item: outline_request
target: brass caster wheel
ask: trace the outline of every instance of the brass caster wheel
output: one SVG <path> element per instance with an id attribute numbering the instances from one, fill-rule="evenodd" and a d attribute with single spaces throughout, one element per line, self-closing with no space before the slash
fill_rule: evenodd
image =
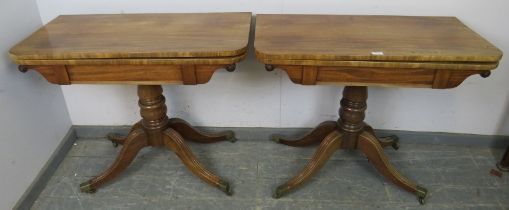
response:
<path id="1" fill-rule="evenodd" d="M 229 183 L 225 181 L 221 180 L 219 184 L 219 189 L 224 192 L 229 196 L 233 195 L 233 191 Z"/>
<path id="2" fill-rule="evenodd" d="M 271 141 L 273 141 L 277 143 L 280 143 L 280 140 L 282 136 L 275 134 L 271 136 Z"/>
<path id="3" fill-rule="evenodd" d="M 394 150 L 398 150 L 399 148 L 399 137 L 398 137 L 394 135 L 395 136 L 391 136 L 394 140 L 393 144 L 390 146 L 392 146 Z"/>
<path id="4" fill-rule="evenodd" d="M 399 137 L 395 135 L 391 135 L 389 136 L 381 137 L 379 138 L 385 142 L 390 142 L 390 146 L 395 150 L 398 150 L 399 148 Z"/>
<path id="5" fill-rule="evenodd" d="M 87 181 L 85 182 L 80 184 L 80 191 L 84 193 L 95 193 L 97 190 L 93 188 L 92 189 L 91 182 L 92 181 Z"/>
<path id="6" fill-rule="evenodd" d="M 235 136 L 235 133 L 232 131 L 225 131 L 227 132 L 226 136 L 226 140 L 230 141 L 232 143 L 236 142 L 238 140 Z"/>
<path id="7" fill-rule="evenodd" d="M 425 199 L 427 195 L 427 189 L 423 188 L 425 187 L 417 186 L 417 189 L 416 194 L 418 198 L 419 203 L 422 205 L 426 204 L 425 203 Z"/>
<path id="8" fill-rule="evenodd" d="M 107 137 L 108 140 L 110 140 L 115 148 L 119 146 L 118 140 L 119 141 L 125 137 L 120 136 L 122 135 L 112 134 L 108 134 Z"/>
<path id="9" fill-rule="evenodd" d="M 285 185 L 280 185 L 282 186 L 277 187 L 276 191 L 274 192 L 273 197 L 275 199 L 281 198 L 283 195 L 287 193 L 288 189 L 289 188 Z"/>
<path id="10" fill-rule="evenodd" d="M 509 167 L 505 167 L 500 164 L 502 163 L 497 163 L 496 165 L 499 170 L 503 172 L 509 172 Z"/>

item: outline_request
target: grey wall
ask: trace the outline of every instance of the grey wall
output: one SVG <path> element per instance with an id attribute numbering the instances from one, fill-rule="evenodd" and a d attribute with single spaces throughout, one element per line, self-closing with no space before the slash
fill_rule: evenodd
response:
<path id="1" fill-rule="evenodd" d="M 0 209 L 11 209 L 30 184 L 70 128 L 71 123 L 60 86 L 51 85 L 40 76 L 34 72 L 23 74 L 17 71 L 17 66 L 11 62 L 8 56 L 8 50 L 16 43 L 30 34 L 41 26 L 40 16 L 35 0 L 3 0 L 0 4 Z"/>

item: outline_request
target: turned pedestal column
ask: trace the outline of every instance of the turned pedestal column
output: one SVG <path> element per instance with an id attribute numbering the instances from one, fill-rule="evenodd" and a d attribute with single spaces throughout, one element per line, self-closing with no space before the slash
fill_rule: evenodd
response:
<path id="1" fill-rule="evenodd" d="M 273 141 L 290 146 L 301 147 L 310 145 L 316 143 L 320 143 L 311 160 L 299 174 L 277 188 L 274 197 L 278 198 L 302 184 L 321 168 L 334 152 L 339 149 L 357 149 L 364 153 L 368 159 L 382 175 L 395 184 L 410 192 L 415 194 L 418 198 L 420 203 L 424 203 L 427 192 L 425 188 L 419 186 L 413 182 L 401 175 L 389 161 L 382 148 L 391 145 L 394 149 L 398 149 L 398 138 L 395 136 L 391 136 L 379 138 L 375 134 L 372 128 L 363 121 L 365 116 L 367 93 L 367 87 L 359 86 L 346 86 L 343 91 L 343 96 L 339 113 L 340 118 L 337 122 L 331 121 L 324 122 L 305 136 L 303 138 L 292 140 L 278 136 L 274 136 Z"/>
<path id="2" fill-rule="evenodd" d="M 167 110 L 165 103 L 165 98 L 162 94 L 162 89 L 160 85 L 138 85 L 138 91 L 140 112 L 142 120 L 132 126 L 131 130 L 128 135 L 124 137 L 117 135 L 109 135 L 108 138 L 116 145 L 122 145 L 120 152 L 113 164 L 100 175 L 80 185 L 81 191 L 90 193 L 96 191 L 100 186 L 116 177 L 129 166 L 141 149 L 148 146 L 159 147 L 165 147 L 174 152 L 182 161 L 185 166 L 193 173 L 204 181 L 230 195 L 232 191 L 229 183 L 205 168 L 197 159 L 185 143 L 183 139 L 203 143 L 211 143 L 224 140 L 235 142 L 234 132 L 228 131 L 212 134 L 205 134 L 195 129 L 185 121 L 177 118 L 169 119 L 166 114 Z"/>

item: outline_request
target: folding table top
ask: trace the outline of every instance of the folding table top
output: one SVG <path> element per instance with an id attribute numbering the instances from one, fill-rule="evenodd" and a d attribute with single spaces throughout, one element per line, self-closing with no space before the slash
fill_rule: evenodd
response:
<path id="1" fill-rule="evenodd" d="M 257 57 L 267 64 L 297 65 L 340 66 L 385 67 L 398 68 L 434 68 L 438 66 L 449 69 L 488 70 L 496 68 L 502 56 L 502 52 L 486 40 L 466 26 L 455 17 L 422 17 L 400 16 L 363 16 L 341 15 L 268 15 L 257 15 L 255 46 Z"/>
<path id="2" fill-rule="evenodd" d="M 202 60 L 213 59 L 232 60 L 237 61 L 246 54 L 250 27 L 251 13 L 220 13 L 133 14 L 97 15 L 64 15 L 58 17 L 12 48 L 10 52 L 13 60 L 18 64 L 33 65 L 78 64 L 92 64 L 96 61 L 102 64 L 132 63 L 141 64 L 150 64 L 154 62 L 158 64 L 178 63 L 182 60 L 191 59 L 198 59 Z"/>

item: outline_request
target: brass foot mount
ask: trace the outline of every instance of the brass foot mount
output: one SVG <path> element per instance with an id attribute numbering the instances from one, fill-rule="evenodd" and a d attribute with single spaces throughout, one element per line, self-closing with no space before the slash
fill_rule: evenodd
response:
<path id="1" fill-rule="evenodd" d="M 500 162 L 496 164 L 497 167 L 500 171 L 505 172 L 509 172 L 509 167 L 506 167 L 502 166 L 502 164 Z"/>
<path id="2" fill-rule="evenodd" d="M 91 186 L 91 182 L 90 180 L 85 182 L 84 182 L 80 184 L 80 191 L 84 193 L 96 193 L 94 192 L 98 191 Z"/>
<path id="3" fill-rule="evenodd" d="M 229 196 L 233 195 L 233 191 L 230 184 L 227 182 L 223 180 L 220 180 L 219 185 L 220 186 L 218 186 L 220 190 L 224 192 Z"/>
<path id="4" fill-rule="evenodd" d="M 417 189 L 416 194 L 418 198 L 419 203 L 422 205 L 426 204 L 425 203 L 425 199 L 428 193 L 427 189 L 421 186 L 417 186 Z"/>
<path id="5" fill-rule="evenodd" d="M 224 132 L 226 132 L 226 140 L 231 142 L 233 143 L 237 141 L 238 139 L 236 137 L 234 132 L 230 130 Z"/>

